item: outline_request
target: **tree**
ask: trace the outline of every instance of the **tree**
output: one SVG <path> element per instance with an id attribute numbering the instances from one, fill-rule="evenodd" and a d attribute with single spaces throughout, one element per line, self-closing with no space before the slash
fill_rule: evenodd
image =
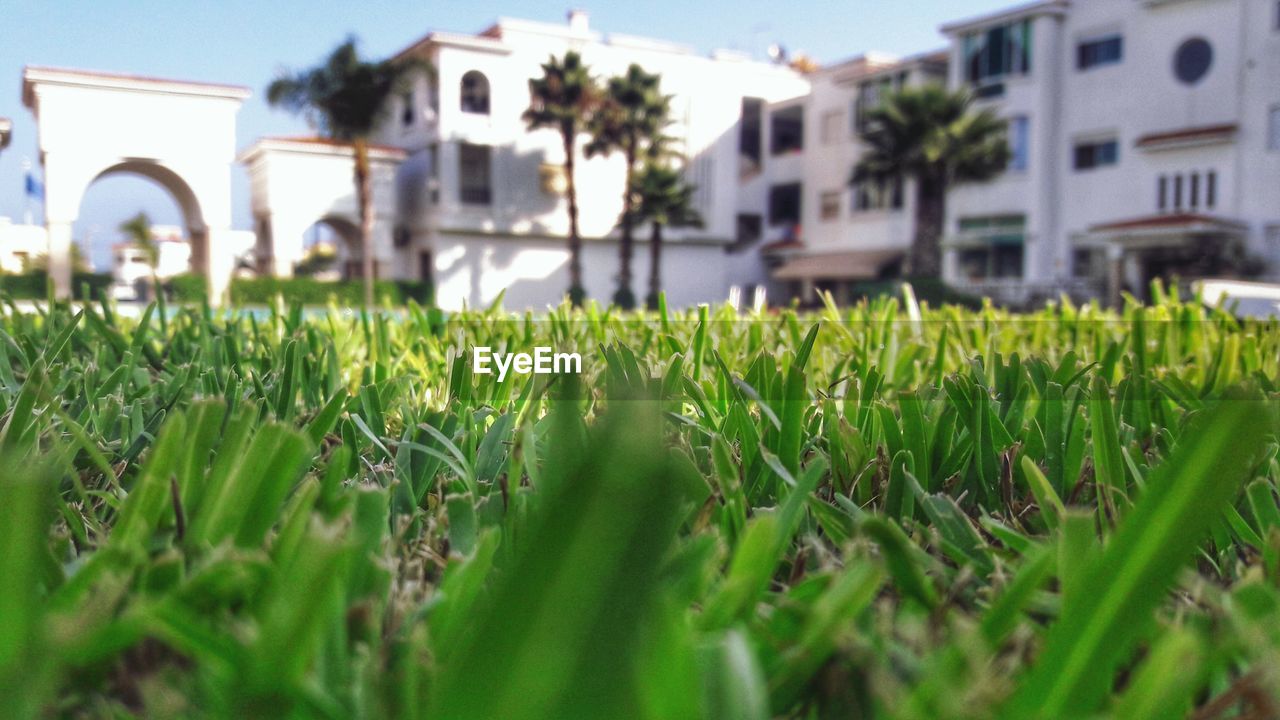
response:
<path id="1" fill-rule="evenodd" d="M 696 188 L 685 181 L 681 173 L 670 165 L 655 159 L 649 159 L 634 178 L 632 189 L 637 207 L 636 219 L 641 222 L 649 222 L 651 227 L 649 291 L 645 302 L 649 309 L 656 309 L 661 288 L 661 276 L 662 232 L 664 227 L 703 227 L 703 219 L 693 206 L 692 195 Z"/>
<path id="2" fill-rule="evenodd" d="M 119 225 L 119 230 L 129 242 L 143 253 L 151 274 L 150 295 L 149 300 L 155 300 L 160 290 L 160 285 L 158 275 L 158 268 L 160 260 L 160 249 L 152 231 L 150 219 L 144 211 L 141 211 Z"/>
<path id="3" fill-rule="evenodd" d="M 660 94 L 660 75 L 647 73 L 638 64 L 631 64 L 624 75 L 608 79 L 604 100 L 591 125 L 592 139 L 586 149 L 588 157 L 618 150 L 624 155 L 625 167 L 623 207 L 619 222 L 620 230 L 618 287 L 613 300 L 620 307 L 629 309 L 635 307 L 635 296 L 632 287 L 633 228 L 636 220 L 632 189 L 638 162 L 648 146 L 657 143 L 669 121 L 670 97 Z"/>
<path id="4" fill-rule="evenodd" d="M 360 218 L 359 243 L 361 249 L 365 307 L 373 307 L 375 267 L 372 242 L 373 204 L 368 148 L 368 141 L 388 108 L 390 99 L 404 91 L 415 73 L 429 68 L 425 62 L 416 58 L 401 58 L 371 62 L 360 57 L 354 38 L 347 38 L 319 65 L 305 71 L 283 74 L 269 84 L 266 95 L 269 104 L 304 116 L 315 129 L 327 138 L 352 144 L 354 156 L 354 179 Z"/>
<path id="5" fill-rule="evenodd" d="M 585 291 L 582 284 L 581 249 L 582 244 L 578 223 L 578 211 L 575 175 L 576 141 L 598 108 L 601 91 L 577 52 L 568 51 L 560 61 L 553 57 L 542 65 L 543 76 L 529 80 L 531 103 L 522 116 L 529 130 L 552 129 L 560 133 L 564 152 L 564 169 L 569 219 L 569 297 L 574 306 L 580 306 L 585 298 Z"/>
<path id="6" fill-rule="evenodd" d="M 970 96 L 964 92 L 950 92 L 941 86 L 929 85 L 905 90 L 888 96 L 881 105 L 868 113 L 868 131 L 862 136 L 866 147 L 852 176 L 851 183 L 887 183 L 899 178 L 912 178 L 916 184 L 915 232 L 907 263 L 907 274 L 918 277 L 939 277 L 941 268 L 941 240 L 944 228 L 946 194 L 956 184 L 989 180 L 1004 170 L 1010 158 L 1005 123 L 989 110 L 972 111 Z"/>

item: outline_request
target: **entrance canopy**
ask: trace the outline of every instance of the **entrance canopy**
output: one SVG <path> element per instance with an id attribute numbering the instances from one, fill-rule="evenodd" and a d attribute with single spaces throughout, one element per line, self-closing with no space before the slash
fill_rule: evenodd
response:
<path id="1" fill-rule="evenodd" d="M 1160 247 L 1181 247 L 1191 245 L 1195 240 L 1207 237 L 1230 238 L 1243 238 L 1248 226 L 1239 222 L 1209 215 L 1189 213 L 1179 213 L 1141 217 L 1090 226 L 1089 233 L 1081 238 L 1079 244 L 1088 245 L 1115 244 L 1127 249 L 1136 249 Z"/>
<path id="2" fill-rule="evenodd" d="M 832 280 L 839 281 L 870 280 L 879 278 L 888 266 L 903 259 L 903 250 L 864 250 L 803 255 L 791 259 L 774 271 L 773 275 L 776 280 Z"/>
<path id="3" fill-rule="evenodd" d="M 1198 213 L 1174 213 L 1133 218 L 1095 225 L 1088 232 L 1075 238 L 1075 244 L 1083 250 L 1094 249 L 1105 250 L 1107 257 L 1107 295 L 1112 304 L 1119 305 L 1122 289 L 1127 285 L 1137 294 L 1154 279 L 1165 279 L 1175 276 L 1189 278 L 1231 274 L 1238 260 L 1247 231 L 1247 225 L 1233 220 Z"/>

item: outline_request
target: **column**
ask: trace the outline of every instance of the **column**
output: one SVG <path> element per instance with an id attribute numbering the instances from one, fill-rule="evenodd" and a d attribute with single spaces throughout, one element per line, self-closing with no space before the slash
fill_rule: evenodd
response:
<path id="1" fill-rule="evenodd" d="M 207 285 L 210 306 L 221 306 L 228 298 L 228 290 L 235 268 L 235 258 L 227 229 L 210 230 L 205 230 L 205 252 L 204 273 Z"/>
<path id="2" fill-rule="evenodd" d="M 1123 248 L 1112 242 L 1106 246 L 1107 268 L 1107 302 L 1112 307 L 1117 308 L 1121 307 L 1125 254 Z"/>
<path id="3" fill-rule="evenodd" d="M 53 280 L 55 297 L 60 300 L 71 300 L 73 288 L 72 245 L 72 222 L 47 221 L 48 250 L 47 254 L 49 277 Z"/>

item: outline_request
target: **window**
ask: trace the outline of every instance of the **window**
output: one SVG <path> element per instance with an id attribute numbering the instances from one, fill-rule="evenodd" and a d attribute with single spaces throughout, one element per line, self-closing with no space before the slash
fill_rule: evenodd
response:
<path id="1" fill-rule="evenodd" d="M 822 115 L 821 128 L 821 137 L 824 145 L 831 145 L 839 143 L 842 138 L 844 126 L 843 110 L 836 109 L 827 111 Z"/>
<path id="2" fill-rule="evenodd" d="M 1190 174 L 1190 209 L 1198 209 L 1200 197 L 1200 172 Z"/>
<path id="3" fill-rule="evenodd" d="M 1274 105 L 1269 110 L 1268 135 L 1268 149 L 1272 151 L 1280 151 L 1280 105 Z"/>
<path id="4" fill-rule="evenodd" d="M 1162 175 L 1158 179 L 1158 199 L 1157 206 L 1160 211 L 1165 211 L 1168 207 L 1168 189 L 1169 183 L 1167 177 Z"/>
<path id="5" fill-rule="evenodd" d="M 460 187 L 460 199 L 463 204 L 474 205 L 489 205 L 492 200 L 491 173 L 491 150 L 490 146 L 465 144 L 459 145 L 460 171 L 459 175 Z"/>
<path id="6" fill-rule="evenodd" d="M 1105 267 L 1103 255 L 1097 248 L 1075 248 L 1072 253 L 1072 276 L 1079 279 L 1095 278 L 1101 276 Z"/>
<path id="7" fill-rule="evenodd" d="M 1206 178 L 1206 206 L 1213 209 L 1216 205 L 1217 196 L 1217 176 L 1215 171 L 1208 171 Z"/>
<path id="8" fill-rule="evenodd" d="M 907 76 L 905 73 L 897 76 L 891 76 L 865 81 L 859 84 L 857 95 L 854 106 L 855 111 L 854 130 L 856 134 L 862 135 L 869 131 L 870 113 L 881 105 L 889 95 L 902 89 Z"/>
<path id="9" fill-rule="evenodd" d="M 419 252 L 419 265 L 418 270 L 419 280 L 430 282 L 432 280 L 433 274 L 433 259 L 431 250 L 424 250 Z"/>
<path id="10" fill-rule="evenodd" d="M 415 116 L 414 92 L 410 91 L 402 95 L 401 121 L 403 126 L 410 126 L 414 124 Z"/>
<path id="11" fill-rule="evenodd" d="M 1192 38 L 1182 43 L 1176 51 L 1174 61 L 1174 72 L 1179 81 L 1187 85 L 1194 85 L 1200 82 L 1207 74 L 1211 68 L 1213 57 L 1212 46 L 1204 38 Z"/>
<path id="12" fill-rule="evenodd" d="M 1009 129 L 1011 157 L 1009 169 L 1016 171 L 1026 171 L 1029 164 L 1029 119 L 1025 116 L 1015 116 L 1010 120 Z"/>
<path id="13" fill-rule="evenodd" d="M 1183 206 L 1183 176 L 1180 174 L 1174 177 L 1173 204 L 1174 208 L 1180 210 Z"/>
<path id="14" fill-rule="evenodd" d="M 996 279 L 1015 279 L 1023 277 L 1023 268 L 1025 237 L 1025 217 L 1020 215 L 961 218 L 959 222 L 960 233 L 965 239 L 958 258 L 961 276 L 972 282 Z"/>
<path id="15" fill-rule="evenodd" d="M 962 40 L 965 78 L 973 85 L 985 85 L 1008 76 L 1026 75 L 1030 72 L 1032 60 L 1032 28 L 1030 20 L 1023 20 L 964 35 Z"/>
<path id="16" fill-rule="evenodd" d="M 901 177 L 876 182 L 869 180 L 855 183 L 853 191 L 853 208 L 855 212 L 862 212 L 892 209 L 901 209 L 903 205 L 903 181 Z"/>
<path id="17" fill-rule="evenodd" d="M 798 225 L 801 218 L 801 200 L 802 186 L 798 183 L 771 186 L 769 194 L 769 225 L 774 226 Z"/>
<path id="18" fill-rule="evenodd" d="M 746 177 L 754 174 L 760 170 L 762 158 L 762 131 L 764 104 L 762 99 L 751 97 L 744 97 L 742 101 L 739 131 L 739 171 L 740 177 Z"/>
<path id="19" fill-rule="evenodd" d="M 490 111 L 490 87 L 486 76 L 478 71 L 473 70 L 463 74 L 461 82 L 461 110 L 465 113 L 481 114 L 488 115 Z"/>
<path id="20" fill-rule="evenodd" d="M 428 187 L 430 204 L 439 204 L 440 186 L 439 144 L 433 143 L 428 146 Z"/>
<path id="21" fill-rule="evenodd" d="M 1074 149 L 1074 169 L 1079 170 L 1087 170 L 1118 164 L 1118 142 L 1113 139 L 1102 141 L 1092 141 L 1077 144 Z"/>
<path id="22" fill-rule="evenodd" d="M 738 214 L 736 221 L 735 245 L 742 246 L 753 244 L 761 239 L 763 232 L 763 217 L 758 214 Z"/>
<path id="23" fill-rule="evenodd" d="M 1123 38 L 1118 35 L 1088 40 L 1080 43 L 1077 48 L 1077 65 L 1079 70 L 1087 70 L 1095 67 L 1119 63 L 1123 57 Z"/>
<path id="24" fill-rule="evenodd" d="M 775 111 L 771 117 L 771 134 L 770 147 L 772 155 L 776 155 L 799 152 L 803 150 L 803 106 L 797 105 Z"/>
<path id="25" fill-rule="evenodd" d="M 820 216 L 822 220 L 827 221 L 837 219 L 840 214 L 840 197 L 841 193 L 838 191 L 823 191 L 820 197 Z"/>

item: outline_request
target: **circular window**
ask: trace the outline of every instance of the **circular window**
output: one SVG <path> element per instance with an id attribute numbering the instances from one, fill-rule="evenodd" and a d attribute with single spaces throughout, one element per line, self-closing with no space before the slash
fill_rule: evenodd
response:
<path id="1" fill-rule="evenodd" d="M 1204 38 L 1192 38 L 1182 43 L 1175 54 L 1174 69 L 1176 77 L 1185 84 L 1193 85 L 1201 81 L 1208 72 L 1212 64 L 1213 56 L 1212 46 Z"/>

